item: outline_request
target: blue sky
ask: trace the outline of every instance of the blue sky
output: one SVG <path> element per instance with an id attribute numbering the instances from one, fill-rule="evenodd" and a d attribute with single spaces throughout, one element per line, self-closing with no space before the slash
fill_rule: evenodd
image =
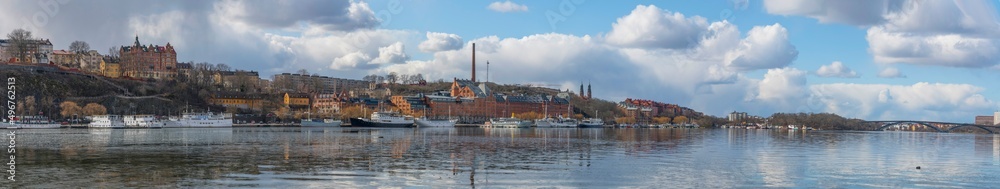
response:
<path id="1" fill-rule="evenodd" d="M 1000 26 L 997 1 L 826 0 L 812 1 L 795 0 L 623 1 L 455 1 L 435 0 L 413 1 L 363 1 L 353 0 L 272 2 L 268 1 L 59 1 L 32 1 L 8 0 L 0 11 L 0 31 L 31 27 L 38 37 L 51 38 L 57 50 L 78 39 L 103 52 L 110 46 L 129 44 L 137 34 L 145 45 L 170 43 L 178 47 L 180 61 L 224 63 L 234 67 L 261 71 L 263 76 L 306 69 L 315 74 L 349 78 L 388 73 L 423 74 L 432 80 L 470 77 L 471 43 L 477 43 L 478 75 L 485 76 L 485 61 L 491 61 L 490 80 L 505 83 L 528 83 L 575 90 L 581 82 L 593 82 L 595 97 L 618 101 L 627 98 L 642 98 L 683 105 L 718 116 L 734 110 L 765 116 L 775 112 L 830 112 L 864 119 L 908 119 L 971 122 L 974 115 L 987 115 L 998 109 L 1000 70 Z"/>

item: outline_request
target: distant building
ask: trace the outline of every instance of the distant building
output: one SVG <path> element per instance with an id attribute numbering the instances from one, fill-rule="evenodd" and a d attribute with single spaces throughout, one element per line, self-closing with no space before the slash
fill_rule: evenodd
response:
<path id="1" fill-rule="evenodd" d="M 996 112 L 995 112 L 993 117 L 994 117 L 993 125 L 995 125 L 1000 124 L 1000 111 Z"/>
<path id="2" fill-rule="evenodd" d="M 111 78 L 117 78 L 121 77 L 120 60 L 119 58 L 110 56 L 104 56 L 99 67 L 101 75 Z"/>
<path id="3" fill-rule="evenodd" d="M 193 75 L 192 69 L 193 71 L 193 67 L 192 63 L 183 63 L 179 62 L 176 64 L 177 70 L 177 75 L 180 76 L 187 78 L 189 80 L 193 79 Z"/>
<path id="4" fill-rule="evenodd" d="M 730 122 L 734 122 L 746 120 L 746 119 L 750 118 L 746 112 L 737 112 L 733 111 L 735 112 L 730 113 L 728 119 Z"/>
<path id="5" fill-rule="evenodd" d="M 260 92 L 259 83 L 260 78 L 258 72 L 254 71 L 246 71 L 239 70 L 235 71 L 218 71 L 213 74 L 213 80 L 216 85 L 220 85 L 226 88 L 233 89 L 237 91 L 245 92 L 252 91 L 256 92 Z"/>
<path id="6" fill-rule="evenodd" d="M 79 58 L 80 68 L 85 71 L 92 73 L 100 73 L 100 69 L 99 66 L 103 58 L 103 56 L 96 50 L 90 50 L 85 52 L 78 57 Z"/>
<path id="7" fill-rule="evenodd" d="M 283 97 L 283 104 L 288 107 L 292 110 L 297 110 L 308 109 L 311 107 L 310 104 L 310 95 L 303 93 L 285 93 Z"/>
<path id="8" fill-rule="evenodd" d="M 976 116 L 975 119 L 975 124 L 980 125 L 992 125 L 997 124 L 993 121 L 995 121 L 995 116 Z"/>
<path id="9" fill-rule="evenodd" d="M 325 93 L 321 94 L 314 94 L 313 97 L 312 109 L 316 111 L 320 114 L 327 115 L 331 115 L 340 111 L 341 107 L 341 100 L 344 95 L 340 94 L 330 93 Z"/>
<path id="10" fill-rule="evenodd" d="M 310 92 L 325 93 L 333 93 L 339 90 L 345 90 L 365 88 L 369 86 L 369 82 L 367 81 L 351 79 L 337 78 L 325 76 L 313 75 L 308 75 L 285 73 L 273 75 L 274 83 L 286 85 L 288 86 L 272 86 L 277 89 L 281 89 L 285 92 L 297 91 L 301 92 L 311 86 L 318 86 L 318 90 L 310 89 Z"/>
<path id="11" fill-rule="evenodd" d="M 263 106 L 263 100 L 260 96 L 254 95 L 250 95 L 241 93 L 229 92 L 219 92 L 211 95 L 208 101 L 214 105 L 220 105 L 226 107 L 235 107 L 241 109 L 257 110 L 261 110 Z"/>
<path id="12" fill-rule="evenodd" d="M 4 62 L 31 63 L 39 63 L 46 64 L 51 63 L 51 59 L 53 51 L 53 47 L 51 42 L 47 39 L 30 40 L 27 45 L 27 55 L 24 60 L 19 59 L 16 55 L 12 55 L 8 53 L 6 49 L 11 47 L 13 45 L 9 39 L 0 40 L 0 59 Z"/>
<path id="13" fill-rule="evenodd" d="M 151 45 L 142 45 L 136 36 L 133 46 L 122 46 L 120 49 L 121 60 L 121 65 L 123 72 L 123 76 L 134 78 L 155 79 L 172 79 L 177 75 L 176 62 L 177 54 L 173 47 L 168 42 L 165 46 Z"/>
<path id="14" fill-rule="evenodd" d="M 52 53 L 52 62 L 57 65 L 70 68 L 80 68 L 79 63 L 75 58 L 76 54 L 72 52 L 64 50 L 54 50 Z"/>

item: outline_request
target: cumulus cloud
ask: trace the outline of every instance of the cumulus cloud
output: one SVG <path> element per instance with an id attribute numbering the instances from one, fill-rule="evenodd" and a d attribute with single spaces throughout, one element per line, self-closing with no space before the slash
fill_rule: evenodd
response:
<path id="1" fill-rule="evenodd" d="M 514 3 L 508 0 L 509 1 L 499 2 L 494 2 L 490 4 L 487 8 L 494 11 L 499 12 L 511 12 L 528 11 L 528 6 L 515 3 Z"/>
<path id="2" fill-rule="evenodd" d="M 359 52 L 355 52 L 336 58 L 335 58 L 329 68 L 336 70 L 347 70 L 367 65 L 371 61 L 371 57 L 365 53 Z"/>
<path id="3" fill-rule="evenodd" d="M 231 15 L 233 19 L 252 25 L 264 28 L 281 28 L 292 27 L 302 22 L 318 26 L 332 30 L 342 30 L 347 31 L 365 28 L 372 28 L 380 24 L 374 13 L 365 2 L 350 0 L 317 0 L 297 1 L 293 3 L 284 1 L 253 1 L 236 0 L 232 1 L 222 2 L 227 4 L 235 9 Z"/>
<path id="4" fill-rule="evenodd" d="M 881 23 L 885 20 L 884 16 L 889 9 L 893 9 L 899 6 L 900 1 L 896 0 L 764 0 L 764 7 L 768 13 L 780 15 L 794 15 L 805 16 L 816 19 L 824 23 L 843 23 L 853 25 L 873 25 Z"/>
<path id="5" fill-rule="evenodd" d="M 427 40 L 420 43 L 419 46 L 420 51 L 425 52 L 435 52 L 440 51 L 453 50 L 461 48 L 463 44 L 463 41 L 461 37 L 455 34 L 442 33 L 432 32 L 427 32 L 426 35 Z"/>
<path id="6" fill-rule="evenodd" d="M 410 58 L 405 52 L 403 43 L 397 42 L 393 44 L 385 47 L 378 48 L 379 56 L 372 61 L 373 64 L 381 64 L 400 63 L 404 62 Z"/>
<path id="7" fill-rule="evenodd" d="M 867 27 L 868 29 L 866 38 L 869 43 L 869 51 L 877 63 L 890 64 L 894 63 L 974 68 L 987 68 L 1000 64 L 1000 23 L 994 1 L 930 1 L 908 0 L 877 0 L 869 1 L 859 0 L 837 1 L 833 0 L 815 1 L 793 0 L 765 0 L 765 7 L 769 13 L 783 15 L 796 15 L 815 18 L 823 22 L 835 22 Z"/>
<path id="8" fill-rule="evenodd" d="M 817 76 L 824 77 L 830 77 L 851 78 L 856 78 L 860 76 L 853 70 L 845 66 L 839 61 L 835 61 L 828 65 L 823 65 L 815 72 Z"/>
<path id="9" fill-rule="evenodd" d="M 726 54 L 726 61 L 728 66 L 740 70 L 752 70 L 757 69 L 780 68 L 788 65 L 797 58 L 798 52 L 794 46 L 789 43 L 787 30 L 779 24 L 761 27 L 757 25 L 748 32 L 748 36 L 745 40 L 741 41 L 737 48 Z"/>
<path id="10" fill-rule="evenodd" d="M 708 24 L 705 18 L 699 16 L 687 17 L 678 12 L 671 13 L 670 11 L 664 10 L 652 5 L 646 6 L 639 4 L 630 14 L 620 18 L 612 26 L 612 30 L 607 34 L 606 38 L 609 43 L 628 47 L 647 48 L 686 48 L 695 46 L 698 42 L 700 36 L 707 31 Z"/>
<path id="11" fill-rule="evenodd" d="M 878 77 L 883 78 L 905 78 L 906 76 L 901 73 L 897 68 L 891 67 L 890 67 L 882 69 L 878 74 Z"/>
<path id="12" fill-rule="evenodd" d="M 763 80 L 760 81 L 759 88 L 759 95 L 755 96 L 758 99 L 771 102 L 784 103 L 792 102 L 793 103 L 801 102 L 808 94 L 805 74 L 807 72 L 793 68 L 781 68 L 779 69 L 769 69 L 765 75 Z M 790 104 L 783 104 L 786 106 Z"/>
<path id="13" fill-rule="evenodd" d="M 887 120 L 901 119 L 936 120 L 967 120 L 972 115 L 990 111 L 997 106 L 996 102 L 987 99 L 982 95 L 983 89 L 972 85 L 962 84 L 918 83 L 911 85 L 857 84 L 826 84 L 814 85 L 810 87 L 812 94 L 822 110 L 850 117 Z M 922 115 L 916 118 L 912 115 Z"/>

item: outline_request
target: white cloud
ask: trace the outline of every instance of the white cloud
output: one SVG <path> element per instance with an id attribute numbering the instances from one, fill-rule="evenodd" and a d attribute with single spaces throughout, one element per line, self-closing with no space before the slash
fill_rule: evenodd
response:
<path id="1" fill-rule="evenodd" d="M 891 8 L 898 6 L 899 1 L 893 0 L 764 0 L 764 7 L 768 13 L 780 15 L 799 15 L 814 18 L 824 23 L 842 23 L 854 25 L 873 25 L 881 23 L 885 20 L 883 16 Z"/>
<path id="2" fill-rule="evenodd" d="M 851 78 L 856 78 L 860 76 L 856 72 L 845 66 L 839 61 L 835 61 L 828 65 L 822 65 L 816 72 L 817 75 L 821 77 L 830 77 Z"/>
<path id="3" fill-rule="evenodd" d="M 770 102 L 784 103 L 791 102 L 793 103 L 802 101 L 808 94 L 806 82 L 806 72 L 798 69 L 785 67 L 787 68 L 773 69 L 769 69 L 765 75 L 763 80 L 760 81 L 759 88 L 759 95 L 755 96 L 759 99 Z M 784 104 L 782 105 L 786 106 L 789 104 Z"/>
<path id="4" fill-rule="evenodd" d="M 878 77 L 885 78 L 905 78 L 906 76 L 901 73 L 897 68 L 891 67 L 890 67 L 882 69 L 878 74 Z"/>
<path id="5" fill-rule="evenodd" d="M 912 85 L 855 84 L 826 84 L 814 85 L 810 87 L 815 101 L 822 106 L 816 107 L 827 112 L 831 112 L 850 117 L 885 120 L 902 119 L 933 120 L 968 120 L 973 115 L 977 115 L 983 112 L 989 112 L 997 106 L 996 102 L 986 99 L 981 93 L 983 88 L 965 84 L 917 83 Z"/>
<path id="6" fill-rule="evenodd" d="M 341 57 L 335 58 L 332 63 L 329 67 L 330 69 L 339 70 L 348 70 L 362 66 L 366 65 L 371 61 L 371 57 L 364 53 L 360 52 L 352 52 L 354 53 L 347 54 Z"/>
<path id="7" fill-rule="evenodd" d="M 237 13 L 228 16 L 234 20 L 263 28 L 285 28 L 294 27 L 303 22 L 330 30 L 334 30 L 349 31 L 357 29 L 370 29 L 380 24 L 374 13 L 369 7 L 367 3 L 360 1 L 346 0 L 303 1 L 294 3 L 279 1 L 255 1 L 231 0 L 218 2 L 233 9 L 230 13 Z"/>
<path id="8" fill-rule="evenodd" d="M 397 42 L 393 44 L 385 47 L 378 48 L 379 53 L 379 57 L 372 60 L 371 64 L 383 64 L 402 63 L 411 58 L 405 53 L 403 43 Z"/>
<path id="9" fill-rule="evenodd" d="M 780 68 L 788 65 L 797 58 L 798 52 L 794 46 L 789 43 L 787 30 L 779 24 L 775 24 L 763 27 L 757 26 L 753 27 L 748 33 L 748 37 L 740 43 L 736 49 L 726 53 L 726 61 L 728 66 L 738 70 L 752 70 L 759 69 Z"/>
<path id="10" fill-rule="evenodd" d="M 499 12 L 511 12 L 528 11 L 528 6 L 515 3 L 514 3 L 508 0 L 509 1 L 501 2 L 494 2 L 490 4 L 487 8 L 494 11 Z"/>
<path id="11" fill-rule="evenodd" d="M 931 1 L 909 0 L 859 0 L 837 1 L 833 0 L 815 1 L 793 0 L 767 0 L 764 5 L 769 13 L 784 15 L 797 15 L 815 18 L 823 22 L 836 22 L 868 27 L 867 38 L 869 45 L 869 51 L 873 56 L 876 63 L 890 64 L 895 63 L 954 67 L 987 68 L 1000 64 L 1000 23 L 994 1 Z"/>
<path id="12" fill-rule="evenodd" d="M 425 52 L 435 52 L 440 51 L 453 50 L 461 48 L 463 44 L 463 41 L 461 37 L 455 34 L 431 32 L 426 33 L 427 40 L 420 43 L 419 46 L 420 51 Z"/>
<path id="13" fill-rule="evenodd" d="M 612 30 L 607 34 L 606 38 L 609 43 L 627 47 L 648 48 L 687 48 L 695 46 L 699 42 L 699 38 L 707 31 L 708 24 L 705 18 L 697 16 L 691 17 L 686 17 L 680 13 L 663 10 L 653 5 L 648 6 L 638 5 L 630 14 L 620 18 L 612 26 Z"/>

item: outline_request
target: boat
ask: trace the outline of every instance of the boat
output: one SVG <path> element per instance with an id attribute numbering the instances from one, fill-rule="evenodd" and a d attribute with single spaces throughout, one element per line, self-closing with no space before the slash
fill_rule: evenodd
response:
<path id="1" fill-rule="evenodd" d="M 584 119 L 578 126 L 578 127 L 583 128 L 602 128 L 603 126 L 603 121 L 599 118 L 590 118 L 588 119 Z"/>
<path id="2" fill-rule="evenodd" d="M 157 119 L 156 116 L 150 115 L 127 115 L 123 117 L 123 121 L 126 128 L 161 128 L 166 124 L 161 120 Z"/>
<path id="3" fill-rule="evenodd" d="M 226 113 L 220 113 L 207 112 L 203 113 L 183 113 L 181 117 L 174 117 L 169 119 L 165 123 L 163 127 L 232 127 L 233 123 L 232 114 Z"/>
<path id="4" fill-rule="evenodd" d="M 58 123 L 51 120 L 45 116 L 23 116 L 19 117 L 16 117 L 16 119 L 4 123 L 3 127 L 9 129 L 57 129 L 61 127 L 61 124 Z"/>
<path id="5" fill-rule="evenodd" d="M 333 119 L 302 119 L 301 122 L 301 126 L 304 127 L 340 127 L 342 123 L 342 121 L 341 120 Z"/>
<path id="6" fill-rule="evenodd" d="M 487 122 L 485 124 L 486 127 L 501 128 L 528 128 L 531 126 L 531 122 L 526 120 L 522 120 L 517 118 L 494 118 L 496 119 L 491 119 Z"/>
<path id="7" fill-rule="evenodd" d="M 454 127 L 458 120 L 459 119 L 454 119 L 450 117 L 451 112 L 449 106 L 449 119 L 431 119 L 426 117 L 426 115 L 424 117 L 415 119 L 414 122 L 418 127 Z M 425 113 L 426 114 L 426 110 Z"/>
<path id="8" fill-rule="evenodd" d="M 536 127 L 556 127 L 565 128 L 575 127 L 579 126 L 577 120 L 570 118 L 564 118 L 560 116 L 561 117 L 555 118 L 536 119 L 535 122 Z"/>
<path id="9" fill-rule="evenodd" d="M 352 127 L 414 127 L 414 119 L 412 116 L 408 116 L 402 115 L 396 112 L 388 112 L 376 111 L 371 114 L 370 118 L 351 118 L 350 120 Z"/>
<path id="10" fill-rule="evenodd" d="M 90 117 L 91 121 L 88 125 L 89 128 L 112 128 L 116 129 L 125 128 L 125 125 L 123 117 L 119 115 L 96 115 Z"/>
<path id="11" fill-rule="evenodd" d="M 414 122 L 417 126 L 422 127 L 454 127 L 458 120 L 456 119 L 433 119 L 423 118 L 419 118 L 414 120 Z"/>

